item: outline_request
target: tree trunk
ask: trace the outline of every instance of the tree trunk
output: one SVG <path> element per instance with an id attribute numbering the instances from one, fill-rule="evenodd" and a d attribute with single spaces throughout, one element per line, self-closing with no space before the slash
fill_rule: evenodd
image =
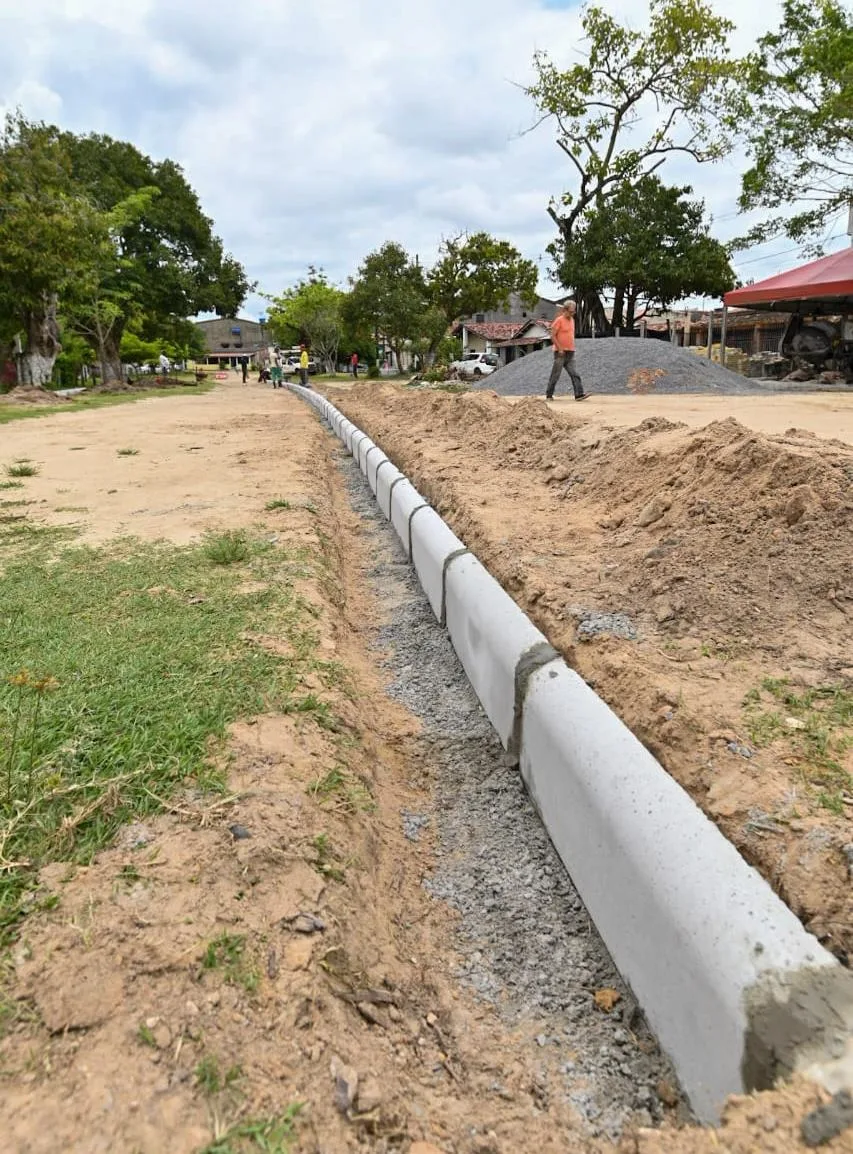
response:
<path id="1" fill-rule="evenodd" d="M 629 290 L 626 298 L 624 322 L 626 331 L 632 331 L 635 323 L 636 299 L 636 295 L 633 291 Z"/>
<path id="2" fill-rule="evenodd" d="M 122 332 L 114 328 L 104 337 L 99 350 L 99 360 L 101 365 L 102 379 L 101 384 L 123 382 L 123 376 L 121 358 L 119 350 Z"/>
<path id="3" fill-rule="evenodd" d="M 593 323 L 596 336 L 607 336 L 612 335 L 613 327 L 606 315 L 600 296 L 594 292 L 578 295 L 578 305 L 576 323 L 576 330 L 578 335 L 588 337 L 592 335 Z"/>
<path id="4" fill-rule="evenodd" d="M 619 285 L 615 289 L 611 323 L 614 330 L 618 328 L 620 331 L 626 327 L 624 317 L 624 303 L 625 295 L 624 286 Z"/>
<path id="5" fill-rule="evenodd" d="M 57 320 L 57 298 L 53 295 L 45 298 L 44 308 L 28 315 L 26 332 L 27 340 L 26 347 L 18 359 L 18 384 L 25 387 L 46 387 L 51 381 L 56 359 L 61 350 Z"/>

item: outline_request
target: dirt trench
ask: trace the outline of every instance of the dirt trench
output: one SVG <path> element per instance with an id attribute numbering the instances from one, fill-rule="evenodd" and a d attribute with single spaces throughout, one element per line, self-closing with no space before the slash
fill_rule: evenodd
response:
<path id="1" fill-rule="evenodd" d="M 16 455 L 38 458 L 43 469 L 33 484 L 44 523 L 65 524 L 64 507 L 85 501 L 88 539 L 106 541 L 131 520 L 137 535 L 189 541 L 206 527 L 249 526 L 307 550 L 313 563 L 299 590 L 315 611 L 318 649 L 346 671 L 336 690 L 326 691 L 334 728 L 294 714 L 250 717 L 232 727 L 226 797 L 185 793 L 155 818 L 130 826 L 88 865 L 60 863 L 42 869 L 36 893 L 57 903 L 28 917 L 4 973 L 5 1034 L 0 1041 L 0 1099 L 6 1151 L 229 1153 L 262 1148 L 279 1120 L 279 1149 L 325 1154 L 347 1150 L 497 1154 L 517 1150 L 572 1151 L 781 1153 L 800 1148 L 799 1122 L 826 1097 L 806 1083 L 732 1103 L 719 1133 L 676 1128 L 677 1087 L 652 1085 L 663 1130 L 626 1125 L 616 1144 L 592 1134 L 591 1114 L 566 1082 L 568 1034 L 557 1047 L 546 1035 L 561 1008 L 541 1002 L 524 1010 L 537 976 L 513 977 L 512 957 L 528 931 L 521 908 L 513 915 L 524 931 L 496 965 L 502 931 L 497 908 L 484 921 L 476 895 L 459 897 L 468 873 L 463 835 L 448 828 L 447 744 L 447 716 L 434 732 L 404 704 L 414 660 L 390 615 L 411 611 L 399 560 L 383 559 L 372 528 L 353 509 L 333 456 L 334 442 L 304 405 L 287 395 L 230 386 L 194 400 L 163 400 L 96 415 L 58 417 L 6 429 Z M 580 1040 L 589 1026 L 626 1034 L 628 1081 L 654 1050 L 653 1040 L 621 1015 L 630 993 L 623 989 L 614 1021 L 594 1000 L 597 972 L 579 986 L 575 1032 Z M 131 443 L 141 449 L 124 478 L 116 485 L 115 447 Z M 532 895 L 558 903 L 566 889 L 542 870 Z M 265 510 L 271 494 L 288 498 L 284 513 Z M 83 443 L 88 455 L 85 468 L 68 464 Z M 469 753 L 486 739 L 473 721 Z M 283 640 L 271 634 L 254 640 L 280 649 Z M 844 1134 L 826 1149 L 853 1150 Z M 307 677 L 305 690 L 321 693 L 321 684 Z M 343 782 L 325 796 L 318 784 Z"/>

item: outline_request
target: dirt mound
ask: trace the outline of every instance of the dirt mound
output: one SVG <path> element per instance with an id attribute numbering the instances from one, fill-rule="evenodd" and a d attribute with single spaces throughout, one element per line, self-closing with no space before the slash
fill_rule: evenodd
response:
<path id="1" fill-rule="evenodd" d="M 850 655 L 853 582 L 849 545 L 853 526 L 853 448 L 794 430 L 778 438 L 756 433 L 728 418 L 695 430 L 657 417 L 618 432 L 563 417 L 536 398 L 510 404 L 487 390 L 461 396 L 393 391 L 380 397 L 341 395 L 339 405 L 380 443 L 581 674 L 586 677 L 825 944 L 845 960 L 853 944 L 853 910 L 848 873 L 853 797 L 853 660 Z"/>
<path id="2" fill-rule="evenodd" d="M 23 405 L 59 405 L 70 399 L 40 386 L 17 386 L 5 394 L 0 395 L 0 402 L 18 406 Z"/>

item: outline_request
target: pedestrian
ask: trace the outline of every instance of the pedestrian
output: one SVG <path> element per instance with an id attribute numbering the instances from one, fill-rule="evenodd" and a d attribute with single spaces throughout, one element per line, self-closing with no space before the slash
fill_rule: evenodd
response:
<path id="1" fill-rule="evenodd" d="M 303 387 L 308 387 L 308 381 L 309 356 L 305 345 L 301 345 L 300 362 L 300 377 Z"/>
<path id="2" fill-rule="evenodd" d="M 248 362 L 244 357 L 241 361 L 242 379 L 244 385 L 247 384 L 248 378 Z"/>
<path id="3" fill-rule="evenodd" d="M 546 400 L 552 400 L 557 383 L 564 369 L 572 380 L 575 401 L 584 401 L 590 395 L 584 392 L 581 378 L 575 367 L 575 321 L 576 305 L 574 301 L 568 301 L 563 306 L 561 314 L 552 323 L 551 334 L 554 356 L 553 364 L 546 390 Z"/>
<path id="4" fill-rule="evenodd" d="M 278 388 L 283 387 L 282 380 L 282 370 L 279 358 L 276 358 L 276 361 L 271 370 L 271 375 L 273 388 Z"/>
<path id="5" fill-rule="evenodd" d="M 357 352 L 353 352 L 351 358 L 351 368 L 354 379 L 357 379 L 358 375 L 359 359 Z"/>

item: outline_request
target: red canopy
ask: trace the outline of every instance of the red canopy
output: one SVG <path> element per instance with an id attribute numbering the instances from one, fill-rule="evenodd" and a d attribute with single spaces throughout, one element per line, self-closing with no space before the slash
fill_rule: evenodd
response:
<path id="1" fill-rule="evenodd" d="M 725 305 L 731 307 L 754 307 L 792 311 L 796 304 L 811 302 L 831 302 L 840 311 L 841 306 L 853 307 L 853 245 L 838 252 L 748 286 L 728 292 L 723 297 Z"/>

